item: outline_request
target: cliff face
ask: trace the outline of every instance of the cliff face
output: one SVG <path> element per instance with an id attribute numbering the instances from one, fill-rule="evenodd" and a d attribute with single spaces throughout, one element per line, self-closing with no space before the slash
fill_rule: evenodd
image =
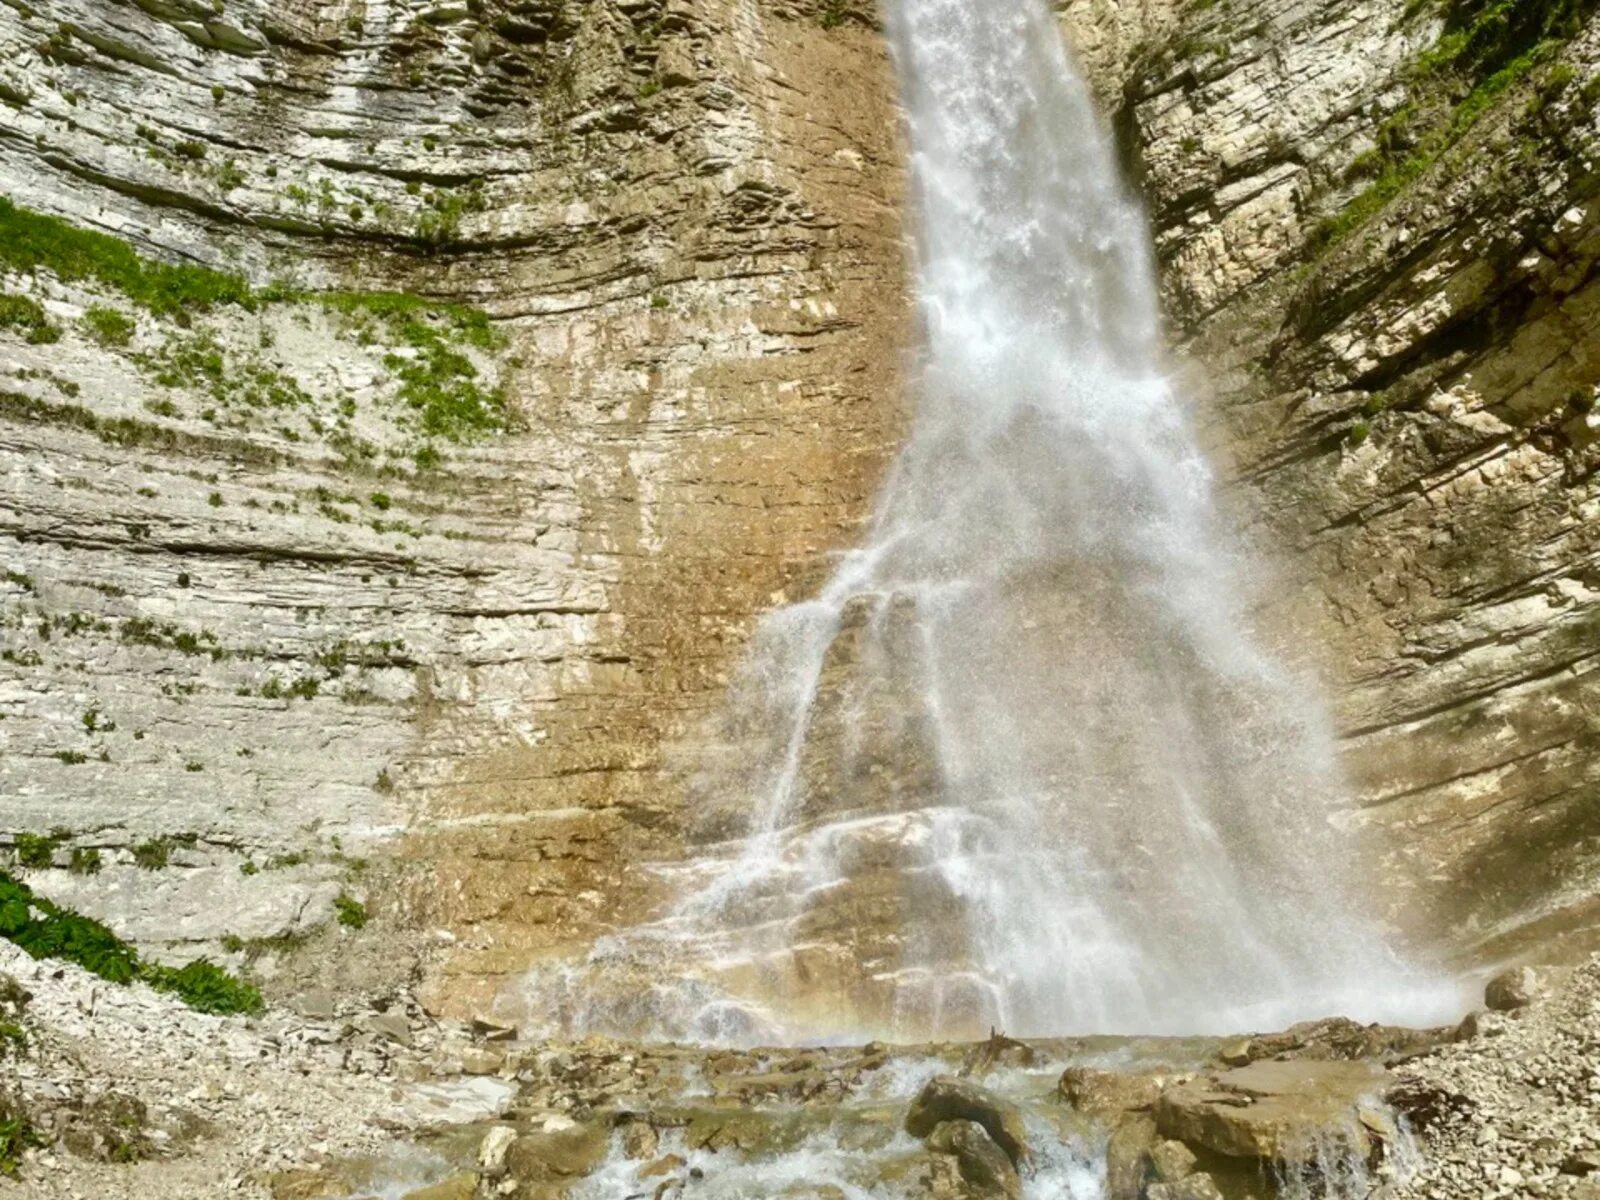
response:
<path id="1" fill-rule="evenodd" d="M 585 944 L 653 899 L 639 861 L 673 853 L 686 818 L 672 756 L 694 742 L 757 613 L 808 589 L 858 527 L 902 428 L 897 368 L 908 337 L 893 82 L 864 6 L 777 0 L 498 0 L 317 3 L 8 1 L 0 9 L 0 189 L 19 205 L 118 236 L 148 256 L 242 273 L 259 290 L 203 306 L 152 300 L 111 273 L 7 269 L 0 346 L 0 558 L 7 651 L 0 668 L 0 830 L 30 856 L 35 886 L 172 953 L 243 955 L 295 982 L 290 948 L 328 926 L 341 893 L 370 900 L 380 930 L 310 957 L 354 984 L 411 970 L 422 929 L 442 931 L 427 974 L 436 1003 L 464 1012 L 538 954 Z M 1202 392 L 1197 404 L 1252 536 L 1282 568 L 1264 597 L 1272 619 L 1320 650 L 1360 801 L 1348 818 L 1375 827 L 1396 887 L 1395 921 L 1480 959 L 1580 928 L 1600 869 L 1596 568 L 1596 143 L 1600 29 L 1583 4 L 1543 6 L 1560 24 L 1481 29 L 1482 3 L 1074 0 L 1060 6 L 1150 206 L 1174 336 Z"/>
<path id="2" fill-rule="evenodd" d="M 1600 303 L 1597 174 L 1600 29 L 1589 4 L 1367 3 L 1190 5 L 1179 25 L 1142 44 L 1115 115 L 1150 208 L 1174 331 L 1213 393 L 1201 409 L 1242 505 L 1285 571 L 1268 601 L 1297 611 L 1300 632 L 1321 648 L 1358 795 L 1351 819 L 1374 827 L 1396 885 L 1395 919 L 1472 961 L 1512 955 L 1538 943 L 1548 952 L 1592 925 L 1600 854 L 1597 559 Z"/>
<path id="3" fill-rule="evenodd" d="M 544 945 L 586 938 L 641 892 L 620 882 L 625 865 L 672 842 L 677 814 L 660 747 L 707 708 L 753 614 L 813 576 L 823 552 L 849 541 L 897 437 L 901 288 L 898 150 L 882 47 L 862 26 L 807 5 L 556 0 L 477 4 L 246 4 L 62 4 L 1 7 L 3 190 L 19 204 L 120 236 L 145 253 L 309 288 L 397 292 L 401 298 L 272 298 L 156 312 L 120 286 L 11 270 L 4 291 L 37 304 L 56 340 L 19 325 L 0 332 L 8 375 L 3 420 L 6 653 L 2 690 L 7 833 L 29 832 L 39 887 L 181 956 L 228 947 L 270 970 L 283 948 L 329 923 L 339 893 L 372 899 L 377 922 L 454 930 L 435 993 L 464 1006 Z M 379 950 L 325 956 L 356 981 L 409 968 L 392 939 L 362 938 Z M 423 305 L 420 296 L 481 306 L 491 319 Z"/>

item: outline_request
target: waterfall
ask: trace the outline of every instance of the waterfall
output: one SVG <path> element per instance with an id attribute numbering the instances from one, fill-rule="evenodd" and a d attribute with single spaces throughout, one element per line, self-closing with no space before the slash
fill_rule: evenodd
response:
<path id="1" fill-rule="evenodd" d="M 1316 695 L 1250 631 L 1247 576 L 1214 511 L 1213 480 L 1163 365 L 1157 296 L 1143 213 L 1124 188 L 1090 94 L 1069 60 L 1046 0 L 888 0 L 885 25 L 901 83 L 911 155 L 920 345 L 908 371 L 917 415 L 861 545 L 845 554 L 817 596 L 766 616 L 694 774 L 692 854 L 658 869 L 677 899 L 651 924 L 607 940 L 585 962 L 535 971 L 526 984 L 530 1005 L 566 1028 L 730 1042 L 846 1036 L 958 1037 L 998 1027 L 1016 1035 L 1243 1030 L 1336 1013 L 1372 1019 L 1412 1016 L 1413 984 L 1362 913 L 1354 853 L 1328 821 L 1343 784 Z"/>

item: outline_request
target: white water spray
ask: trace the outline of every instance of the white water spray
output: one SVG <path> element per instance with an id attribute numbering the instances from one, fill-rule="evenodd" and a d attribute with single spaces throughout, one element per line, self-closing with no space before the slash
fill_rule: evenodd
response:
<path id="1" fill-rule="evenodd" d="M 1119 183 L 1111 148 L 1043 0 L 888 0 L 885 21 L 902 85 L 912 157 L 922 347 L 910 373 L 918 407 L 913 431 L 884 491 L 864 546 L 847 554 L 817 598 L 772 613 L 762 624 L 695 787 L 700 856 L 664 869 L 681 899 L 654 924 L 606 942 L 588 963 L 531 977 L 530 1000 L 568 1028 L 729 1042 L 838 1036 L 966 1036 L 996 1025 L 1014 1034 L 1198 1031 L 1264 1027 L 1337 1012 L 1371 1019 L 1417 1017 L 1417 996 L 1355 904 L 1352 854 L 1327 821 L 1342 782 L 1317 702 L 1251 635 L 1237 565 L 1219 535 L 1209 472 L 1163 370 L 1156 294 L 1142 213 Z"/>

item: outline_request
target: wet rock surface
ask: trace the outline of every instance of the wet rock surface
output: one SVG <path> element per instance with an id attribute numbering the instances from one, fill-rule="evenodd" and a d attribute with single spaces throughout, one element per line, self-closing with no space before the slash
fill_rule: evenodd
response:
<path id="1" fill-rule="evenodd" d="M 1348 1128 L 1356 1148 L 1364 1153 L 1368 1148 L 1365 1123 L 1381 1119 L 1382 1097 L 1393 1080 L 1382 1068 L 1366 1062 L 1264 1061 L 1221 1073 L 1209 1073 L 1163 1090 L 1156 1108 L 1157 1130 L 1162 1136 L 1214 1154 L 1281 1162 L 1288 1160 L 1325 1133 Z"/>

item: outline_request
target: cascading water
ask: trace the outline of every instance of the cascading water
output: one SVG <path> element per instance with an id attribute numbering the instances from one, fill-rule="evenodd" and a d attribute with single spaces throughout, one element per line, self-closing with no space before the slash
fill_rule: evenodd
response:
<path id="1" fill-rule="evenodd" d="M 529 1005 L 572 1031 L 718 1040 L 963 1036 L 997 1026 L 1015 1034 L 1196 1031 L 1260 1027 L 1313 1015 L 1416 1016 L 1410 984 L 1352 903 L 1349 853 L 1326 819 L 1341 782 L 1317 704 L 1250 633 L 1237 564 L 1220 539 L 1209 473 L 1163 370 L 1156 294 L 1141 211 L 1123 190 L 1089 94 L 1069 63 L 1046 0 L 888 0 L 885 23 L 902 83 L 912 157 L 922 348 L 911 369 L 918 413 L 863 546 L 845 555 L 820 594 L 765 619 L 694 783 L 698 857 L 660 868 L 679 898 L 655 923 L 606 941 L 587 962 L 530 976 Z"/>

